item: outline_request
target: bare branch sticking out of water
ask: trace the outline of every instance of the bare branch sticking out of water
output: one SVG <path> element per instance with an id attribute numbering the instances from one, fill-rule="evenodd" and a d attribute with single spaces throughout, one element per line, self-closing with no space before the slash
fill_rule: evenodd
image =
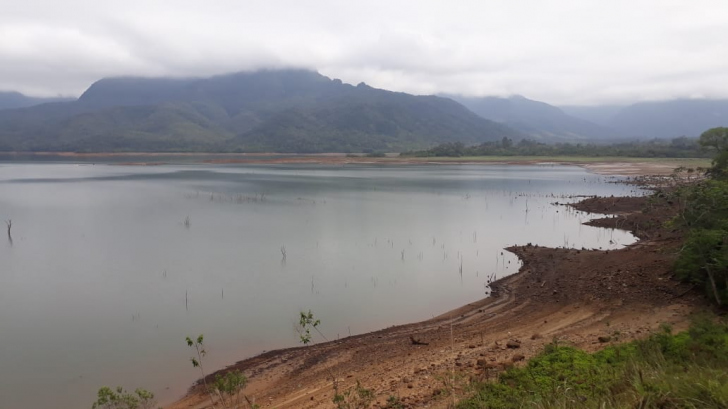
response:
<path id="1" fill-rule="evenodd" d="M 13 220 L 9 219 L 5 221 L 5 222 L 7 226 L 7 231 L 8 239 L 11 246 L 13 243 L 12 234 L 11 236 L 12 221 Z"/>

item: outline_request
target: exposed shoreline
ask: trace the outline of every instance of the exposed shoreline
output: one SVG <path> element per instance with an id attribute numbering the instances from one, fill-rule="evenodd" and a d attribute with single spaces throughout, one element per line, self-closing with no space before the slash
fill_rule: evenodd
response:
<path id="1" fill-rule="evenodd" d="M 502 165 L 506 164 L 521 165 L 563 165 L 580 166 L 596 174 L 622 176 L 669 175 L 676 167 L 708 167 L 711 160 L 703 158 L 643 158 L 621 157 L 568 157 L 516 156 L 512 157 L 500 156 L 468 157 L 402 157 L 390 155 L 386 157 L 370 157 L 340 153 L 301 154 L 283 153 L 224 153 L 184 152 L 171 153 L 159 152 L 126 152 L 88 153 L 66 152 L 0 152 L 0 156 L 21 157 L 34 157 L 46 159 L 55 157 L 65 160 L 77 159 L 87 161 L 97 158 L 101 162 L 116 159 L 120 160 L 111 163 L 117 165 L 152 166 L 176 163 L 172 160 L 159 160 L 166 158 L 181 158 L 184 163 L 197 164 L 249 164 L 253 165 L 272 164 L 308 164 L 341 166 L 346 165 L 441 165 L 454 164 L 465 165 L 484 164 Z M 150 160 L 137 160 L 141 158 Z"/>
<path id="2" fill-rule="evenodd" d="M 589 224 L 632 231 L 641 240 L 623 249 L 609 251 L 550 248 L 526 245 L 507 248 L 524 262 L 519 272 L 491 284 L 492 295 L 425 321 L 403 325 L 306 347 L 297 347 L 273 351 L 235 363 L 230 367 L 242 370 L 250 380 L 245 392 L 264 407 L 297 408 L 332 408 L 332 373 L 344 391 L 358 382 L 374 391 L 381 406 L 388 396 L 398 396 L 407 407 L 445 407 L 465 392 L 465 385 L 469 380 L 492 376 L 502 369 L 520 362 L 536 354 L 553 339 L 588 350 L 600 349 L 599 337 L 609 337 L 621 342 L 646 336 L 667 321 L 677 330 L 687 327 L 689 314 L 703 306 L 703 299 L 689 287 L 672 280 L 669 268 L 673 252 L 680 243 L 680 237 L 662 229 L 662 223 L 674 210 L 668 205 L 644 213 L 648 199 L 639 198 L 591 198 L 568 206 L 594 213 L 610 214 L 614 217 L 593 220 Z M 197 386 L 186 396 L 167 408 L 204 408 L 208 402 Z M 453 383 L 446 380 L 455 372 L 460 380 Z M 618 168 L 605 166 L 601 169 L 611 172 Z M 413 345 L 413 338 L 428 345 Z"/>

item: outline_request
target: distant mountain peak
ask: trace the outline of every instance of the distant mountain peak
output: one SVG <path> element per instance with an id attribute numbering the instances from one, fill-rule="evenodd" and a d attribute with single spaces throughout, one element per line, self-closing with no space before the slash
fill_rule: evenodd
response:
<path id="1" fill-rule="evenodd" d="M 31 108 L 14 115 L 0 115 L 0 149 L 27 150 L 174 151 L 181 150 L 320 152 L 380 150 L 389 151 L 426 148 L 444 142 L 480 143 L 505 137 L 516 139 L 523 137 L 519 132 L 476 115 L 452 100 L 376 89 L 364 83 L 354 86 L 327 77 L 309 69 L 281 69 L 231 73 L 204 78 L 111 77 L 95 81 L 75 103 L 36 110 Z"/>
<path id="2" fill-rule="evenodd" d="M 525 133 L 531 138 L 546 141 L 579 141 L 611 138 L 615 133 L 605 127 L 568 115 L 558 108 L 544 102 L 532 100 L 520 95 L 513 95 L 506 97 L 489 96 L 485 97 L 473 97 L 449 96 L 484 118 L 499 122 Z"/>
<path id="3" fill-rule="evenodd" d="M 16 91 L 0 91 L 0 110 L 23 108 L 42 104 L 46 103 L 68 101 L 74 100 L 73 98 L 59 97 L 50 97 L 46 98 L 34 97 L 30 97 Z"/>
<path id="4" fill-rule="evenodd" d="M 706 130 L 715 127 L 728 126 L 728 100 L 714 99 L 676 99 L 676 100 L 652 102 L 641 102 L 622 108 L 608 121 L 611 126 L 631 136 L 650 138 L 658 137 L 669 138 L 684 136 L 696 137 Z"/>

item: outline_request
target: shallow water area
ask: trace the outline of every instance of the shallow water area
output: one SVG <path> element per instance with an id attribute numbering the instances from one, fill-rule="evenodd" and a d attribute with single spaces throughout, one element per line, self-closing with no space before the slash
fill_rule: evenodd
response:
<path id="1" fill-rule="evenodd" d="M 502 248 L 516 244 L 616 249 L 636 240 L 630 233 L 581 225 L 593 216 L 553 203 L 575 201 L 577 195 L 619 195 L 642 194 L 635 188 L 572 166 L 465 165 L 439 166 L 195 165 L 127 166 L 98 164 L 1 162 L 0 167 L 0 218 L 13 220 L 12 241 L 0 238 L 0 397 L 1 407 L 90 407 L 100 386 L 144 387 L 156 393 L 161 404 L 179 398 L 199 374 L 191 365 L 184 337 L 204 334 L 208 350 L 205 365 L 208 372 L 264 350 L 297 345 L 293 326 L 299 311 L 311 309 L 322 322 L 320 329 L 330 340 L 431 317 L 486 296 L 488 280 L 516 272 L 520 262 Z"/>

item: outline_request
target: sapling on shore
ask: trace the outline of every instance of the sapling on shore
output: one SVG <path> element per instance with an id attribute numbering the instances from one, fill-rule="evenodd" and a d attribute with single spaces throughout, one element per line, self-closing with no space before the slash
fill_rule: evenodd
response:
<path id="1" fill-rule="evenodd" d="M 201 334 L 194 340 L 189 337 L 186 337 L 186 342 L 189 347 L 195 349 L 196 356 L 191 357 L 190 360 L 194 368 L 199 368 L 202 376 L 202 379 L 205 390 L 208 394 L 213 408 L 215 405 L 212 393 L 207 384 L 206 379 L 206 375 L 202 365 L 203 357 L 207 354 L 203 344 L 204 338 L 203 334 Z"/>
<path id="2" fill-rule="evenodd" d="M 339 389 L 339 381 L 331 368 L 326 368 L 332 380 L 332 387 L 334 392 L 333 401 L 337 409 L 369 408 L 375 397 L 373 390 L 362 387 L 358 379 L 354 388 L 341 393 Z M 300 311 L 299 316 L 299 321 L 296 329 L 299 334 L 299 339 L 302 344 L 307 345 L 313 342 L 311 332 L 311 330 L 315 330 L 323 339 L 328 341 L 318 328 L 321 322 L 320 319 L 315 318 L 311 310 L 307 312 Z"/>
<path id="3" fill-rule="evenodd" d="M 186 337 L 186 342 L 189 347 L 195 349 L 195 356 L 190 358 L 193 366 L 200 369 L 204 388 L 210 399 L 211 407 L 215 408 L 214 392 L 218 396 L 220 404 L 223 408 L 235 409 L 239 408 L 241 403 L 240 398 L 241 393 L 247 383 L 247 379 L 240 370 L 234 370 L 228 371 L 224 376 L 217 373 L 212 388 L 208 386 L 205 373 L 202 364 L 206 351 L 204 345 L 204 337 L 201 333 L 194 341 L 191 337 Z M 251 409 L 256 409 L 260 407 L 246 396 L 242 395 L 245 400 Z"/>
<path id="4" fill-rule="evenodd" d="M 247 378 L 238 370 L 233 370 L 228 372 L 223 376 L 219 374 L 215 377 L 214 388 L 220 398 L 223 407 L 234 408 L 238 408 L 241 403 L 240 398 L 241 392 L 247 383 Z M 245 396 L 244 397 L 251 407 L 258 407 Z"/>
<path id="5" fill-rule="evenodd" d="M 299 339 L 302 344 L 307 345 L 312 342 L 311 329 L 315 329 L 316 331 L 320 333 L 317 328 L 320 324 L 320 320 L 315 318 L 311 310 L 310 309 L 307 313 L 302 311 L 299 314 L 299 321 L 298 325 L 296 329 L 299 334 Z"/>

